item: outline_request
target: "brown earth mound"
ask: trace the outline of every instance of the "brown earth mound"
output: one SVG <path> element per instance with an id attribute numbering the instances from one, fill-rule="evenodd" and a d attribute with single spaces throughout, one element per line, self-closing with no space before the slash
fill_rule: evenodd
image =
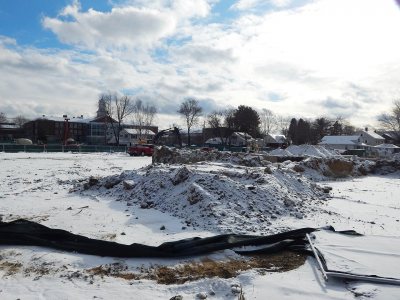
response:
<path id="1" fill-rule="evenodd" d="M 326 165 L 328 166 L 330 172 L 332 172 L 332 175 L 336 177 L 345 177 L 351 175 L 353 171 L 354 167 L 354 162 L 346 160 L 336 159 L 330 159 L 326 161 Z"/>

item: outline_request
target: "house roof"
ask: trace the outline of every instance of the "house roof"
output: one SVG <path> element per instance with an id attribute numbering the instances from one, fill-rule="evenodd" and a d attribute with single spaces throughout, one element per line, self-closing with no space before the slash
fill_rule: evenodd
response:
<path id="1" fill-rule="evenodd" d="M 274 142 L 280 143 L 284 143 L 286 142 L 286 138 L 285 135 L 279 134 L 268 134 L 271 139 L 272 137 L 272 139 L 276 141 Z"/>
<path id="2" fill-rule="evenodd" d="M 364 134 L 366 134 L 373 138 L 377 139 L 384 140 L 384 138 L 378 134 L 372 131 L 363 131 L 359 133 L 361 134 L 359 135 Z"/>
<path id="3" fill-rule="evenodd" d="M 381 144 L 374 147 L 377 148 L 383 148 L 383 149 L 396 148 L 394 149 L 400 148 L 400 147 L 397 146 L 393 144 Z"/>
<path id="4" fill-rule="evenodd" d="M 324 145 L 324 144 L 328 144 L 335 145 L 333 144 L 340 145 L 353 145 L 358 144 L 358 140 L 359 136 L 325 136 L 319 144 Z"/>
<path id="5" fill-rule="evenodd" d="M 235 132 L 232 134 L 235 134 L 240 137 L 244 139 L 252 139 L 252 135 L 251 137 L 249 134 L 242 132 Z"/>
<path id="6" fill-rule="evenodd" d="M 384 132 L 380 132 L 379 134 L 383 137 L 387 139 L 391 139 L 396 140 L 399 136 L 399 134 L 397 132 L 393 131 L 386 131 Z"/>

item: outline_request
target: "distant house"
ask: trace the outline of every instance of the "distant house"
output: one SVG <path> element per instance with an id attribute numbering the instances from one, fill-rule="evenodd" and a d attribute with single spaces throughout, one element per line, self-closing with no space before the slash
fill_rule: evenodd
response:
<path id="1" fill-rule="evenodd" d="M 400 153 L 400 147 L 397 146 L 393 144 L 380 144 L 380 145 L 372 147 L 371 147 L 370 151 L 372 155 L 373 154 L 382 157 L 389 157 L 393 154 L 396 153 Z"/>
<path id="2" fill-rule="evenodd" d="M 242 132 L 235 132 L 231 135 L 230 139 L 232 147 L 233 146 L 247 146 L 256 141 L 253 138 L 253 137 L 246 133 Z"/>
<path id="3" fill-rule="evenodd" d="M 287 140 L 285 136 L 281 134 L 267 134 L 264 138 L 264 145 L 268 147 L 272 147 L 277 148 L 281 147 L 287 144 Z"/>
<path id="4" fill-rule="evenodd" d="M 366 144 L 370 146 L 376 146 L 385 143 L 385 138 L 384 138 L 378 134 L 372 131 L 368 131 L 367 127 L 366 130 L 359 132 L 359 136 L 358 141 L 359 143 Z"/>
<path id="5" fill-rule="evenodd" d="M 212 141 L 217 139 L 221 142 L 216 142 L 216 144 L 222 144 L 221 137 L 226 145 L 227 143 L 228 145 L 228 140 L 233 131 L 231 128 L 223 127 L 219 127 L 217 128 L 203 128 L 202 133 L 203 131 L 203 137 L 205 141 L 205 144 L 210 144 L 214 143 Z M 210 140 L 210 143 L 206 142 Z"/>
<path id="6" fill-rule="evenodd" d="M 256 143 L 256 141 L 253 137 L 246 133 L 242 132 L 235 132 L 231 134 L 230 138 L 227 138 L 227 144 L 229 144 L 229 139 L 230 141 L 230 145 L 235 147 L 239 147 L 243 146 L 244 147 L 249 146 Z M 205 143 L 207 145 L 222 145 L 222 143 L 221 138 L 217 137 L 213 137 L 206 140 Z"/>
<path id="7" fill-rule="evenodd" d="M 385 139 L 385 144 L 400 144 L 400 133 L 395 131 L 385 131 L 383 132 L 379 132 L 377 133 Z"/>
<path id="8" fill-rule="evenodd" d="M 120 131 L 119 144 L 122 145 L 131 145 L 141 143 L 152 143 L 154 137 L 156 133 L 150 130 L 146 129 L 142 129 L 140 133 L 140 130 L 136 128 L 125 128 Z M 109 141 L 111 144 L 115 143 L 115 138 L 113 135 Z"/>
<path id="9" fill-rule="evenodd" d="M 359 138 L 358 134 L 353 136 L 324 136 L 319 144 L 320 145 L 324 146 L 331 149 L 346 150 L 362 149 L 363 148 L 361 144 L 359 142 Z"/>
<path id="10" fill-rule="evenodd" d="M 346 136 L 325 136 L 319 144 L 332 149 L 342 150 L 346 150 L 363 149 L 369 150 L 373 147 L 384 143 L 385 139 L 377 133 L 369 131 L 367 129 L 359 132 L 358 135 Z"/>

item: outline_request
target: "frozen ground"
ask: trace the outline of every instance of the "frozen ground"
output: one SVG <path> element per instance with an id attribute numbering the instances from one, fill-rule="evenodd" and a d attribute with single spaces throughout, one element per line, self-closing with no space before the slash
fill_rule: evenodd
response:
<path id="1" fill-rule="evenodd" d="M 206 236 L 225 230 L 225 227 L 195 225 L 187 226 L 186 218 L 159 207 L 141 209 L 142 200 L 122 198 L 121 184 L 113 189 L 89 189 L 82 192 L 68 192 L 85 183 L 90 176 L 103 177 L 124 173 L 135 179 L 129 171 L 151 164 L 151 159 L 114 154 L 94 154 L 50 153 L 28 154 L 24 153 L 10 154 L 0 153 L 0 213 L 4 222 L 21 218 L 29 219 L 54 228 L 60 228 L 91 237 L 125 243 L 142 243 L 154 245 L 167 241 L 196 236 Z M 22 247 L 0 246 L 0 299 L 108 299 L 117 297 L 121 299 L 168 299 L 179 294 L 185 299 L 194 299 L 199 292 L 208 294 L 208 299 L 238 299 L 231 291 L 231 284 L 240 284 L 247 299 L 331 299 L 400 299 L 399 287 L 352 282 L 332 281 L 325 283 L 316 269 L 312 258 L 308 259 L 304 265 L 295 270 L 283 273 L 267 273 L 261 276 L 256 270 L 243 272 L 238 277 L 230 279 L 211 278 L 178 285 L 162 285 L 150 280 L 130 280 L 108 276 L 93 276 L 87 270 L 103 265 L 117 266 L 124 269 L 135 271 L 157 265 L 175 265 L 193 260 L 189 258 L 178 260 L 142 259 L 115 259 L 68 253 L 37 247 Z M 315 213 L 302 205 L 293 212 L 285 209 L 277 218 L 267 218 L 269 231 L 307 226 L 333 225 L 338 229 L 355 229 L 364 234 L 399 235 L 399 211 L 400 177 L 398 173 L 387 176 L 370 176 L 340 181 L 318 183 L 333 188 L 327 200 L 319 203 Z M 230 176 L 246 171 L 242 168 L 231 167 L 226 179 L 232 184 L 231 189 L 240 183 L 250 193 L 255 190 L 251 187 L 258 178 Z M 207 257 L 221 260 L 237 257 L 232 251 L 227 251 Z M 281 177 L 283 183 L 296 186 L 291 180 L 298 182 L 298 176 L 292 173 Z M 199 166 L 205 173 L 218 170 L 221 166 L 203 164 Z M 313 189 L 307 184 L 310 200 L 320 194 L 312 194 Z M 217 211 L 229 212 L 225 206 L 217 206 Z M 260 181 L 264 187 L 257 185 L 261 192 L 268 183 Z M 273 184 L 277 184 L 274 178 L 268 177 Z M 195 186 L 202 193 L 208 192 Z M 302 212 L 301 218 L 295 213 Z M 311 201 L 310 205 L 314 207 L 315 203 Z M 160 230 L 161 226 L 165 226 L 165 230 Z"/>

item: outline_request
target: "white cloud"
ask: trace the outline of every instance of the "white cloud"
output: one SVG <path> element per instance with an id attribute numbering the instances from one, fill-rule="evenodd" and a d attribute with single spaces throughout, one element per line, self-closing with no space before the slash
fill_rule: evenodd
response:
<path id="1" fill-rule="evenodd" d="M 62 42 L 69 44 L 73 44 L 82 46 L 93 49 L 100 47 L 108 48 L 117 47 L 137 47 L 150 46 L 161 39 L 173 33 L 176 25 L 176 20 L 167 13 L 151 9 L 130 7 L 120 8 L 113 8 L 111 12 L 101 12 L 90 9 L 86 12 L 80 12 L 75 5 L 63 10 L 62 15 L 72 17 L 73 21 L 65 21 L 60 18 L 55 18 L 45 17 L 42 22 L 44 27 L 54 32 Z"/>
<path id="2" fill-rule="evenodd" d="M 240 59 L 240 75 L 256 83 L 257 89 L 278 91 L 287 95 L 285 101 L 278 103 L 264 103 L 274 109 L 293 115 L 306 115 L 331 114 L 336 112 L 322 104 L 326 98 L 341 99 L 347 93 L 351 82 L 367 88 L 370 97 L 380 97 L 379 103 L 365 105 L 365 97 L 361 98 L 356 95 L 351 95 L 351 101 L 356 101 L 359 105 L 353 107 L 352 120 L 361 124 L 366 118 L 373 119 L 376 112 L 388 106 L 393 98 L 398 97 L 400 80 L 398 76 L 381 76 L 390 70 L 400 66 L 400 42 L 396 37 L 394 29 L 400 26 L 399 10 L 392 1 L 361 0 L 345 1 L 328 1 L 320 0 L 298 9 L 275 12 L 262 16 L 245 15 L 236 22 L 234 29 L 236 40 L 233 54 Z M 253 102 L 261 105 L 262 101 L 259 97 Z M 313 110 L 309 111 L 310 102 L 313 102 Z"/>
<path id="3" fill-rule="evenodd" d="M 63 43 L 82 46 L 91 49 L 106 48 L 106 49 L 122 47 L 135 48 L 151 47 L 164 38 L 168 37 L 175 33 L 179 24 L 183 24 L 190 19 L 206 17 L 210 11 L 210 6 L 208 2 L 204 0 L 190 1 L 181 0 L 169 1 L 156 1 L 149 3 L 149 1 L 134 1 L 129 5 L 115 7 L 109 12 L 102 12 L 91 9 L 85 12 L 81 11 L 81 7 L 79 1 L 75 0 L 72 4 L 65 7 L 56 18 L 44 17 L 42 21 L 43 27 L 52 31 Z"/>
<path id="4" fill-rule="evenodd" d="M 292 4 L 293 1 L 291 0 L 271 0 L 271 3 L 277 7 L 287 7 Z"/>
<path id="5" fill-rule="evenodd" d="M 55 113 L 94 114 L 98 93 L 109 90 L 134 90 L 135 94 L 155 103 L 162 115 L 158 118 L 160 127 L 169 126 L 174 118 L 179 121 L 175 111 L 184 97 L 193 96 L 203 100 L 209 109 L 244 104 L 259 108 L 268 108 L 279 114 L 298 117 L 317 117 L 323 115 L 344 115 L 359 126 L 374 122 L 374 117 L 389 108 L 393 99 L 400 97 L 400 42 L 394 29 L 400 28 L 400 11 L 392 0 L 318 0 L 295 9 L 285 9 L 254 15 L 243 11 L 239 18 L 228 24 L 206 23 L 212 1 L 136 1 L 116 7 L 111 12 L 81 11 L 77 1 L 65 8 L 57 18 L 44 18 L 43 25 L 52 30 L 64 43 L 81 45 L 70 51 L 45 51 L 33 48 L 20 48 L 13 40 L 0 38 L 0 89 L 2 96 L 0 110 L 20 109 L 30 115 Z M 81 46 L 97 50 L 89 55 L 80 53 Z M 285 5 L 286 1 L 275 0 L 275 5 Z M 149 20 L 154 20 L 153 27 L 147 27 Z M 196 18 L 203 18 L 202 22 L 196 22 Z M 281 96 L 270 99 L 271 94 Z M 167 36 L 170 43 L 164 42 Z"/>
<path id="6" fill-rule="evenodd" d="M 290 6 L 292 4 L 293 0 L 240 0 L 231 6 L 231 10 L 232 9 L 240 11 L 244 11 L 256 9 L 257 7 L 270 5 L 271 6 L 279 8 L 282 8 Z"/>

